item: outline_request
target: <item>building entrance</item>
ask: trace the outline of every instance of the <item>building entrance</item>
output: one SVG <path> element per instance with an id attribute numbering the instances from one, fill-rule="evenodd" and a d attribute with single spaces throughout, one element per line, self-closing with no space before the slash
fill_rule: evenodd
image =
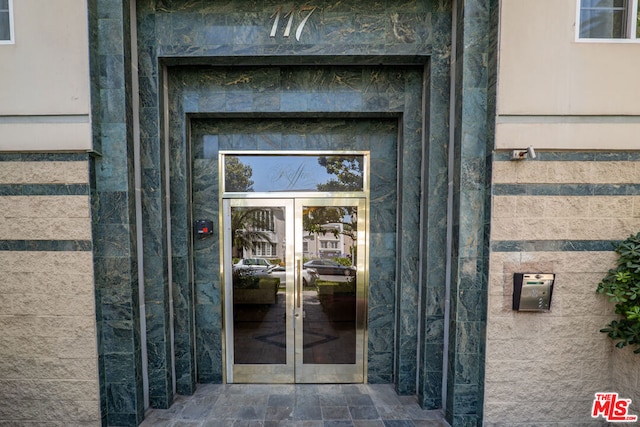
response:
<path id="1" fill-rule="evenodd" d="M 367 231 L 368 227 L 366 197 L 330 197 L 319 192 L 317 197 L 278 194 L 278 198 L 237 197 L 223 199 L 224 295 L 226 376 L 229 383 L 361 383 L 366 381 L 365 362 L 367 263 Z"/>

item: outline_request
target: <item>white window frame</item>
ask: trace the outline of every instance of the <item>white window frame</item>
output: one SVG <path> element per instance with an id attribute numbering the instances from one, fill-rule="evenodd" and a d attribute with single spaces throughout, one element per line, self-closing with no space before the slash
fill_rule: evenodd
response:
<path id="1" fill-rule="evenodd" d="M 0 40 L 0 45 L 15 44 L 14 27 L 14 17 L 13 0 L 8 0 L 9 27 L 9 40 Z"/>
<path id="2" fill-rule="evenodd" d="M 576 0 L 576 18 L 575 33 L 576 41 L 580 42 L 593 43 L 640 43 L 640 38 L 636 34 L 637 30 L 638 8 L 638 3 L 640 0 L 627 0 L 628 13 L 627 14 L 627 33 L 625 38 L 584 38 L 580 37 L 581 17 L 581 6 L 582 0 Z"/>

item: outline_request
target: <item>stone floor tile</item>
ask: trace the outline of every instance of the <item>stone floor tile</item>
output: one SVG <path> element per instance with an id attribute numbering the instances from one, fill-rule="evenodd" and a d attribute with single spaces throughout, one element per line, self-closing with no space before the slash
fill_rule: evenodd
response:
<path id="1" fill-rule="evenodd" d="M 414 420 L 434 420 L 443 418 L 442 411 L 440 410 L 424 410 L 416 404 L 411 405 L 405 405 L 404 408 L 409 417 Z"/>
<path id="2" fill-rule="evenodd" d="M 346 384 L 341 386 L 343 394 L 366 394 L 367 390 L 365 385 L 355 384 Z"/>
<path id="3" fill-rule="evenodd" d="M 384 426 L 387 427 L 414 427 L 414 425 L 413 421 L 405 419 L 406 420 L 384 420 Z"/>
<path id="4" fill-rule="evenodd" d="M 366 427 L 402 427 L 406 426 L 429 427 L 448 427 L 440 410 L 430 411 L 420 409 L 414 396 L 397 396 L 391 385 L 369 385 L 359 384 L 337 385 L 253 385 L 247 384 L 239 385 L 201 384 L 193 396 L 177 396 L 173 405 L 168 409 L 150 410 L 141 427 L 284 427 L 338 427 L 343 426 Z"/>
<path id="5" fill-rule="evenodd" d="M 354 420 L 353 423 L 354 427 L 384 427 L 384 422 L 381 420 Z"/>
<path id="6" fill-rule="evenodd" d="M 354 394 L 350 395 L 346 395 L 347 404 L 350 406 L 373 406 L 373 402 L 370 396 L 365 394 Z"/>
<path id="7" fill-rule="evenodd" d="M 349 406 L 349 410 L 351 414 L 352 419 L 356 420 L 357 419 L 380 419 L 379 415 L 375 407 L 371 406 Z"/>
<path id="8" fill-rule="evenodd" d="M 237 411 L 235 415 L 238 420 L 259 420 L 263 421 L 265 418 L 266 410 L 266 406 L 264 405 L 262 406 L 242 406 L 239 411 Z"/>
<path id="9" fill-rule="evenodd" d="M 295 406 L 293 413 L 293 419 L 301 421 L 310 420 L 322 420 L 322 415 L 320 406 Z"/>
<path id="10" fill-rule="evenodd" d="M 322 419 L 326 421 L 331 420 L 351 420 L 351 415 L 348 406 L 322 406 L 321 409 L 322 415 Z"/>
<path id="11" fill-rule="evenodd" d="M 320 406 L 347 406 L 347 400 L 345 395 L 339 394 L 334 395 L 319 395 Z"/>
<path id="12" fill-rule="evenodd" d="M 324 421 L 324 427 L 353 427 L 353 422 L 349 420 L 331 420 L 327 421 Z"/>
<path id="13" fill-rule="evenodd" d="M 450 427 L 450 425 L 445 421 L 441 419 L 442 420 L 414 420 L 413 422 L 416 427 Z"/>
<path id="14" fill-rule="evenodd" d="M 296 400 L 295 402 L 296 406 L 320 406 L 320 400 L 318 395 L 296 394 Z"/>
<path id="15" fill-rule="evenodd" d="M 265 419 L 267 421 L 285 421 L 293 419 L 293 411 L 294 411 L 293 407 L 284 407 L 270 406 L 266 408 Z"/>
<path id="16" fill-rule="evenodd" d="M 232 427 L 234 426 L 235 420 L 231 419 L 216 419 L 212 420 L 206 420 L 202 425 L 202 427 Z"/>
<path id="17" fill-rule="evenodd" d="M 293 407 L 296 403 L 296 396 L 293 394 L 271 394 L 268 398 L 267 406 L 284 407 Z"/>
<path id="18" fill-rule="evenodd" d="M 376 405 L 376 409 L 381 419 L 386 420 L 411 419 L 405 410 L 403 405 L 390 406 L 384 405 Z"/>

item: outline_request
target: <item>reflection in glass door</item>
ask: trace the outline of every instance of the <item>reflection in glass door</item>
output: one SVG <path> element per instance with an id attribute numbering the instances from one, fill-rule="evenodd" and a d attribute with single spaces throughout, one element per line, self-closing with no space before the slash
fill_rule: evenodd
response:
<path id="1" fill-rule="evenodd" d="M 227 382 L 301 383 L 358 383 L 364 381 L 364 353 L 366 310 L 365 286 L 366 280 L 366 213 L 364 199 L 347 198 L 293 199 L 230 199 L 224 201 L 225 235 L 225 305 Z"/>
<path id="2" fill-rule="evenodd" d="M 295 329 L 296 343 L 299 347 L 296 351 L 296 383 L 359 383 L 364 381 L 364 331 L 366 307 L 365 295 L 366 215 L 363 199 L 318 198 L 318 199 L 296 199 L 296 242 L 296 261 L 304 260 L 304 266 L 317 274 L 315 282 L 297 292 L 302 326 Z"/>

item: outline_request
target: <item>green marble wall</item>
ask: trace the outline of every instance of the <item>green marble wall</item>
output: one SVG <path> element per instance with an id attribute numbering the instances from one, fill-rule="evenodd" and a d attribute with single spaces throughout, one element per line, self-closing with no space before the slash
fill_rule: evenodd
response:
<path id="1" fill-rule="evenodd" d="M 136 17 L 128 16 L 129 3 L 122 0 L 90 2 L 91 57 L 95 144 L 104 156 L 96 166 L 96 201 L 120 194 L 114 205 L 128 231 L 122 236 L 128 268 L 120 280 L 131 291 L 118 297 L 119 303 L 136 305 L 134 252 L 143 250 L 150 398 L 152 407 L 168 407 L 173 400 L 172 381 L 176 381 L 178 394 L 193 393 L 200 374 L 202 380 L 220 381 L 219 328 L 207 326 L 221 315 L 214 280 L 210 292 L 190 279 L 195 267 L 191 262 L 190 185 L 203 176 L 189 172 L 192 146 L 188 121 L 192 113 L 211 117 L 234 114 L 249 118 L 257 112 L 298 117 L 337 115 L 345 117 L 392 114 L 402 118 L 398 128 L 395 233 L 384 233 L 374 245 L 396 259 L 394 265 L 382 263 L 373 267 L 393 278 L 394 291 L 373 295 L 370 316 L 370 378 L 383 383 L 391 378 L 400 394 L 416 394 L 425 408 L 442 407 L 446 243 L 452 11 L 448 0 L 320 0 L 297 38 L 295 33 L 308 13 L 300 3 L 246 0 L 136 0 Z M 481 422 L 486 291 L 486 182 L 490 140 L 491 82 L 493 45 L 488 41 L 497 16 L 496 0 L 458 1 L 457 50 L 455 155 L 454 255 L 451 332 L 446 410 L 454 425 L 474 425 Z M 105 368 L 102 385 L 103 411 L 121 414 L 122 425 L 133 425 L 140 415 L 139 327 L 133 319 L 121 332 L 131 334 L 132 345 L 121 356 L 131 358 L 130 369 L 117 372 Z M 135 249 L 135 224 L 131 224 L 132 179 L 130 79 L 129 18 L 137 23 L 143 247 Z M 170 343 L 170 299 L 174 309 L 176 377 L 172 379 Z M 96 267 L 97 283 L 108 283 L 116 274 Z M 290 37 L 285 37 L 286 13 L 292 6 L 294 11 Z M 98 238 L 94 251 L 103 256 L 111 243 Z M 271 37 L 276 10 L 282 6 L 282 16 Z M 165 217 L 169 188 L 171 218 Z M 121 260 L 122 254 L 109 253 L 109 261 Z M 109 344 L 101 346 L 104 357 L 113 347 Z M 216 257 L 215 249 L 211 249 L 201 255 Z M 395 343 L 389 331 L 395 327 Z M 171 228 L 171 247 L 166 239 Z M 208 352 L 196 352 L 202 345 Z"/>
<path id="2" fill-rule="evenodd" d="M 218 199 L 218 150 L 296 150 L 300 148 L 312 150 L 351 150 L 371 152 L 370 215 L 369 325 L 370 333 L 368 355 L 368 379 L 370 383 L 391 383 L 393 379 L 394 282 L 396 261 L 393 243 L 396 239 L 397 138 L 398 132 L 398 118 L 345 118 L 320 118 L 260 119 L 193 119 L 191 129 L 192 141 L 193 217 L 212 219 L 215 225 L 219 222 Z M 221 350 L 220 275 L 218 262 L 220 258 L 218 229 L 210 238 L 194 241 L 194 268 L 196 296 L 197 350 L 198 382 L 220 381 L 222 377 Z"/>
<path id="3" fill-rule="evenodd" d="M 220 68 L 197 67 L 172 69 L 168 82 L 170 97 L 169 110 L 177 116 L 212 114 L 218 119 L 193 119 L 191 128 L 184 120 L 171 121 L 169 140 L 179 142 L 170 146 L 172 218 L 172 235 L 174 239 L 174 281 L 182 289 L 181 301 L 189 301 L 195 295 L 197 381 L 220 381 L 222 377 L 220 292 L 219 249 L 216 241 L 194 242 L 196 286 L 189 281 L 194 272 L 189 268 L 191 226 L 186 222 L 191 208 L 195 215 L 217 218 L 217 159 L 203 159 L 203 137 L 210 143 L 207 156 L 217 155 L 218 149 L 273 150 L 371 150 L 372 171 L 371 218 L 371 290 L 369 302 L 369 382 L 394 382 L 394 356 L 398 357 L 400 343 L 394 343 L 395 315 L 409 319 L 408 307 L 415 309 L 418 300 L 408 300 L 402 308 L 396 290 L 396 267 L 412 258 L 397 259 L 396 254 L 399 246 L 409 253 L 418 254 L 419 244 L 418 223 L 407 225 L 400 242 L 396 235 L 398 200 L 397 194 L 404 193 L 404 211 L 413 211 L 417 222 L 419 207 L 419 181 L 415 180 L 413 190 L 406 183 L 401 190 L 397 175 L 397 166 L 407 171 L 419 168 L 422 140 L 421 114 L 405 114 L 420 109 L 423 78 L 423 67 L 280 67 Z M 256 114 L 287 115 L 291 118 L 279 120 L 250 120 Z M 243 133 L 233 129 L 238 120 L 229 118 L 238 113 L 248 118 L 241 123 L 248 126 Z M 416 367 L 415 348 L 406 351 L 410 369 Z M 399 386 L 414 388 L 410 393 L 415 393 L 415 370 L 406 385 L 397 380 Z M 410 288 L 417 288 L 417 282 L 405 282 L 404 293 L 411 294 Z M 193 187 L 193 205 L 189 207 L 189 189 Z M 419 265 L 410 263 L 414 276 Z M 408 152 L 401 164 L 396 159 Z M 191 144 L 183 136 L 191 133 Z M 190 310 L 187 303 L 177 309 Z M 187 155 L 190 150 L 193 157 L 193 165 Z M 379 119 L 364 119 L 372 114 Z M 184 323 L 191 319 L 185 312 Z M 186 172 L 191 169 L 192 182 Z M 346 115 L 352 119 L 338 118 Z M 399 132 L 404 136 L 398 141 Z"/>

